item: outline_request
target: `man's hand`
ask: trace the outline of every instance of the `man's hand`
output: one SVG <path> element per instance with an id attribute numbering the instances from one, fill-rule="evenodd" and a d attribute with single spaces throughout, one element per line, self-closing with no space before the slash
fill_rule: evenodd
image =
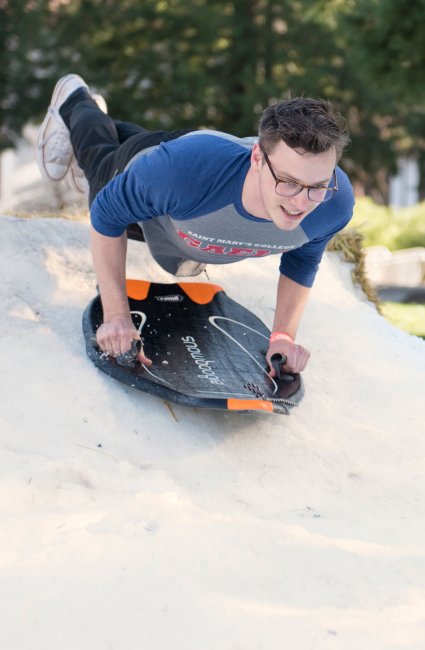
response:
<path id="1" fill-rule="evenodd" d="M 301 346 L 290 340 L 289 335 L 288 337 L 276 340 L 270 343 L 269 349 L 267 353 L 266 358 L 270 368 L 269 376 L 272 378 L 276 376 L 276 373 L 271 364 L 271 357 L 275 354 L 280 354 L 286 357 L 286 363 L 282 366 L 282 370 L 291 373 L 299 373 L 305 369 L 310 356 L 310 352 Z"/>
<path id="2" fill-rule="evenodd" d="M 309 351 L 294 342 L 300 320 L 309 296 L 310 289 L 281 274 L 279 278 L 276 307 L 272 333 L 270 337 L 270 346 L 266 357 L 271 369 L 269 373 L 270 377 L 275 377 L 276 374 L 271 364 L 271 355 L 276 354 L 286 355 L 287 359 L 286 363 L 282 366 L 282 370 L 291 373 L 300 373 L 306 366 L 310 355 Z"/>
<path id="3" fill-rule="evenodd" d="M 116 314 L 110 318 L 99 327 L 96 334 L 97 341 L 102 351 L 111 356 L 116 357 L 129 351 L 133 340 L 140 340 L 140 336 L 134 325 L 130 314 Z M 153 362 L 144 355 L 143 347 L 141 347 L 138 357 L 139 361 L 144 364 L 150 366 Z"/>

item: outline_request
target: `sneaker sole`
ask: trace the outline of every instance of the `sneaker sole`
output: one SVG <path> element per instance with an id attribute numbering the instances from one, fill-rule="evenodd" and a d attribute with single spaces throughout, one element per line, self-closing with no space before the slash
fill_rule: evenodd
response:
<path id="1" fill-rule="evenodd" d="M 70 178 L 71 184 L 76 191 L 81 194 L 88 196 L 89 188 L 87 180 L 83 176 L 84 180 L 78 180 L 82 177 L 76 175 L 74 165 L 79 166 L 74 155 L 71 159 L 70 168 Z M 84 183 L 84 190 L 82 187 L 81 183 Z"/>
<path id="2" fill-rule="evenodd" d="M 37 159 L 39 168 L 42 175 L 47 181 L 52 181 L 54 182 L 62 180 L 68 172 L 72 161 L 72 156 L 69 164 L 64 173 L 60 178 L 52 178 L 47 171 L 44 164 L 44 152 L 42 142 L 43 144 L 46 129 L 51 119 L 53 119 L 49 113 L 47 113 L 41 125 L 38 133 L 36 149 Z M 54 107 L 63 88 L 70 79 L 77 77 L 82 80 L 81 86 L 87 88 L 87 85 L 79 75 L 69 74 L 61 78 L 56 84 L 51 99 L 50 106 Z"/>

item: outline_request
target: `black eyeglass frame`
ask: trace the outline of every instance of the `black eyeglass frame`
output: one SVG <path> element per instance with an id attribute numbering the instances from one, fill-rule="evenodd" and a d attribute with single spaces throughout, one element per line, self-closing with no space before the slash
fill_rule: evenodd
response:
<path id="1" fill-rule="evenodd" d="M 277 195 L 290 197 L 298 195 L 305 189 L 307 189 L 307 195 L 309 200 L 318 203 L 326 202 L 333 198 L 339 188 L 336 173 L 336 169 L 333 170 L 332 178 L 334 183 L 334 187 L 316 186 L 310 186 L 304 185 L 296 181 L 293 181 L 289 179 L 282 179 L 277 177 L 274 171 L 267 154 L 262 148 L 261 150 L 265 160 L 275 182 L 275 190 Z M 288 194 L 284 195 L 279 193 L 277 190 L 279 183 L 283 183 L 285 182 L 289 182 L 300 187 L 299 189 L 292 194 Z M 324 189 L 332 194 L 322 200 L 316 200 L 310 197 L 310 190 L 314 190 L 316 189 Z"/>

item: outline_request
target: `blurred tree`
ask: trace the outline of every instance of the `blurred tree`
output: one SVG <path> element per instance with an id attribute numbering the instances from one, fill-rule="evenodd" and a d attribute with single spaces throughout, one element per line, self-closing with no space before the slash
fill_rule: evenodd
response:
<path id="1" fill-rule="evenodd" d="M 63 32 L 60 39 L 63 62 L 68 64 L 76 55 L 72 36 L 83 23 L 76 62 L 84 65 L 82 72 L 107 94 L 112 113 L 122 118 L 141 122 L 148 128 L 168 128 L 208 126 L 240 135 L 254 134 L 262 110 L 268 103 L 289 95 L 323 96 L 331 100 L 348 119 L 352 135 L 352 144 L 343 162 L 352 177 L 368 192 L 377 187 L 385 195 L 387 179 L 382 169 L 393 170 L 396 158 L 388 128 L 389 120 L 390 94 L 366 82 L 360 66 L 354 65 L 347 47 L 346 30 L 341 30 L 341 20 L 347 16 L 340 6 L 327 1 L 321 6 L 312 0 L 197 0 L 191 3 L 181 0 L 148 0 L 141 5 L 129 0 L 117 4 L 111 1 L 81 0 L 64 6 L 56 29 Z"/>
<path id="2" fill-rule="evenodd" d="M 41 118 L 57 76 L 72 71 L 81 74 L 93 88 L 105 94 L 111 114 L 121 119 L 139 122 L 147 128 L 211 127 L 243 135 L 255 133 L 259 114 L 268 103 L 289 95 L 321 96 L 330 99 L 348 119 L 353 142 L 342 163 L 367 192 L 379 187 L 385 195 L 387 177 L 399 153 L 413 147 L 423 150 L 423 131 L 424 86 L 423 9 L 425 0 L 399 4 L 397 0 L 225 0 L 34 0 L 0 0 L 2 48 L 0 104 L 2 109 L 1 132 L 4 142 L 31 116 Z"/>
<path id="3" fill-rule="evenodd" d="M 401 3 L 397 0 L 358 0 L 348 3 L 348 7 L 340 15 L 340 27 L 346 35 L 346 43 L 351 53 L 352 63 L 358 70 L 364 84 L 375 98 L 381 97 L 379 116 L 380 138 L 390 144 L 393 159 L 399 156 L 415 156 L 419 163 L 422 171 L 422 193 L 425 197 L 425 21 L 425 0 L 412 0 L 407 3 Z"/>
<path id="4" fill-rule="evenodd" d="M 45 105 L 47 89 L 51 87 L 50 77 L 52 72 L 49 68 L 50 63 L 47 59 L 52 39 L 48 27 L 48 3 L 43 0 L 37 2 L 29 0 L 0 0 L 0 149 L 13 145 L 17 135 L 28 120 Z"/>
<path id="5" fill-rule="evenodd" d="M 425 102 L 425 0 L 411 0 L 407 3 L 402 3 L 397 0 L 357 0 L 348 3 L 349 9 L 343 12 L 343 25 L 347 35 L 347 43 L 352 47 L 355 63 L 361 66 L 364 76 L 372 83 L 378 83 L 380 87 L 390 90 L 405 103 L 417 104 L 418 101 Z"/>
<path id="6" fill-rule="evenodd" d="M 84 76 L 91 85 L 106 95 L 111 112 L 121 119 L 138 121 L 148 128 L 170 128 L 208 122 L 209 107 L 213 104 L 209 66 L 213 65 L 222 18 L 206 0 L 195 0 L 190 3 L 180 0 L 146 0 L 142 3 L 131 0 L 123 0 L 119 4 L 113 0 L 78 0 L 68 4 L 63 4 L 56 13 L 56 32 L 60 35 L 57 53 L 59 64 L 65 71 L 71 68 Z M 79 36 L 77 44 L 74 37 L 77 32 Z"/>

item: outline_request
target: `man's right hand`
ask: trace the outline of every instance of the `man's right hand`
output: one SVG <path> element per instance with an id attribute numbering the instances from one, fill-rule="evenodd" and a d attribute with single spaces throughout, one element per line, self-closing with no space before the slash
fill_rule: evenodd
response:
<path id="1" fill-rule="evenodd" d="M 126 314 L 116 314 L 103 323 L 97 331 L 96 336 L 97 341 L 102 351 L 111 356 L 116 357 L 129 351 L 133 340 L 140 340 L 140 336 L 134 325 L 131 316 Z M 143 347 L 141 347 L 138 357 L 141 363 L 150 366 L 153 362 L 144 355 Z"/>

